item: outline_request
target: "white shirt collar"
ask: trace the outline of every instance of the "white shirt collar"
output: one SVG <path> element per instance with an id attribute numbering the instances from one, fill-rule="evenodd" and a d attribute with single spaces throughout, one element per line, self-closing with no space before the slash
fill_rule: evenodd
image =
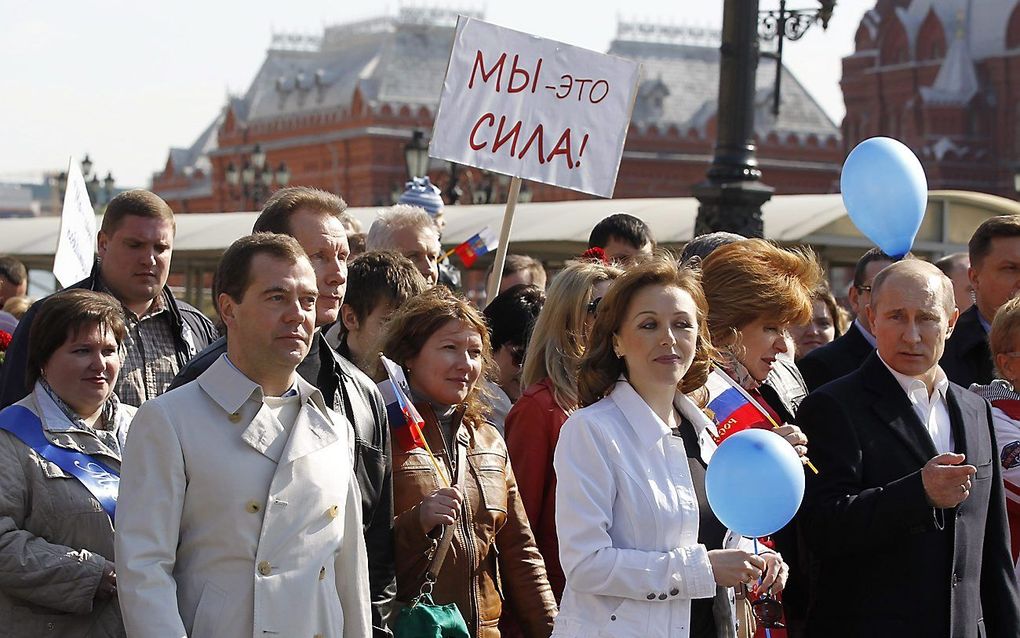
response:
<path id="1" fill-rule="evenodd" d="M 949 380 L 940 366 L 936 365 L 936 374 L 932 396 L 929 397 L 926 385 L 923 381 L 917 378 L 902 374 L 891 367 L 879 354 L 878 356 L 880 360 L 894 377 L 903 390 L 911 400 L 913 404 L 915 396 L 923 397 L 925 404 L 937 397 L 945 399 L 949 384 Z"/>

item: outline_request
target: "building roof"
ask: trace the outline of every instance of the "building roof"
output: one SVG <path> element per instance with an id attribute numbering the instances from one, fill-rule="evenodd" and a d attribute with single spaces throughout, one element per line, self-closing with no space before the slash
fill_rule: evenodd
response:
<path id="1" fill-rule="evenodd" d="M 1006 54 L 1006 27 L 1013 12 L 1020 0 L 912 0 L 908 7 L 896 7 L 896 14 L 905 27 L 912 51 L 922 24 L 929 13 L 933 10 L 944 28 L 947 44 L 955 39 L 958 26 L 962 23 L 969 57 L 976 61 L 991 57 L 998 57 Z"/>
<path id="2" fill-rule="evenodd" d="M 404 7 L 398 15 L 327 27 L 321 37 L 277 34 L 246 94 L 229 98 L 227 106 L 240 121 L 256 122 L 297 115 L 350 109 L 356 89 L 369 106 L 434 110 L 438 103 L 454 37 L 455 17 L 454 12 Z M 664 131 L 673 125 L 683 132 L 695 127 L 702 135 L 716 111 L 719 67 L 718 34 L 696 29 L 672 28 L 698 36 L 662 41 L 663 28 L 621 23 L 618 38 L 612 43 L 609 53 L 641 62 L 644 66 L 641 86 L 632 121 L 640 130 L 653 125 Z M 775 62 L 764 59 L 758 64 L 756 130 L 761 138 L 774 131 L 786 135 L 840 137 L 839 129 L 787 68 L 783 73 L 781 113 L 777 122 L 770 112 Z M 189 149 L 170 149 L 175 170 L 195 169 L 214 145 L 222 114 Z"/>

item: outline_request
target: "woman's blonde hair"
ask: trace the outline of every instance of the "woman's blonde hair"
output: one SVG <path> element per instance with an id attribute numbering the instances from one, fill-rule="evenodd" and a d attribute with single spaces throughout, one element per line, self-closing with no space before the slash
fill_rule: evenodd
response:
<path id="1" fill-rule="evenodd" d="M 482 314 L 467 301 L 451 292 L 444 286 L 438 285 L 430 288 L 418 295 L 413 297 L 400 307 L 387 323 L 385 332 L 381 339 L 381 350 L 384 355 L 406 369 L 407 362 L 418 355 L 424 345 L 433 334 L 451 321 L 463 322 L 477 331 L 482 341 L 482 374 L 469 393 L 463 404 L 465 408 L 464 421 L 476 424 L 486 420 L 491 410 L 491 400 L 484 388 L 481 380 L 495 378 L 495 364 L 492 356 L 488 330 Z M 385 374 L 380 365 L 376 371 L 376 381 L 384 378 Z"/>
<path id="2" fill-rule="evenodd" d="M 822 270 L 814 253 L 806 248 L 787 249 L 761 239 L 747 239 L 718 247 L 704 261 L 702 267 L 702 283 L 709 306 L 708 322 L 713 345 L 734 352 L 739 348 L 739 331 L 755 320 L 763 318 L 782 324 L 798 325 L 810 321 L 812 314 L 812 295 L 822 278 Z"/>
<path id="3" fill-rule="evenodd" d="M 1020 332 L 1020 297 L 1016 297 L 1009 300 L 1002 305 L 994 316 L 989 334 L 989 347 L 993 360 L 998 355 L 1013 351 Z"/>
<path id="4" fill-rule="evenodd" d="M 577 367 L 586 345 L 584 326 L 594 286 L 600 282 L 613 280 L 623 272 L 617 267 L 593 261 L 572 261 L 555 277 L 546 292 L 546 302 L 537 318 L 528 347 L 522 373 L 522 385 L 527 387 L 548 377 L 552 381 L 554 399 L 561 409 L 569 413 L 578 407 Z"/>
<path id="5" fill-rule="evenodd" d="M 632 267 L 615 281 L 599 305 L 590 340 L 590 346 L 581 359 L 578 377 L 579 405 L 586 406 L 596 402 L 608 394 L 621 374 L 626 374 L 625 360 L 616 356 L 613 349 L 613 338 L 625 320 L 632 300 L 643 289 L 650 286 L 676 287 L 688 293 L 695 303 L 697 310 L 697 338 L 694 357 L 679 386 L 681 392 L 690 393 L 702 387 L 707 380 L 715 353 L 712 347 L 707 321 L 708 305 L 700 282 L 699 272 L 679 265 L 669 255 L 660 254 Z"/>

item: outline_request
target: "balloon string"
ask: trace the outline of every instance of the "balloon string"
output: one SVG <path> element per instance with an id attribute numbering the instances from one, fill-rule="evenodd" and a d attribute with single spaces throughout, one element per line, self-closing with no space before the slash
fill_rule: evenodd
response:
<path id="1" fill-rule="evenodd" d="M 754 551 L 755 555 L 760 555 L 757 537 L 755 537 L 751 540 L 753 540 Z M 771 638 L 771 632 L 770 628 L 766 627 L 765 630 L 765 634 L 766 638 Z M 758 584 L 762 585 L 764 572 L 762 574 L 758 580 Z"/>

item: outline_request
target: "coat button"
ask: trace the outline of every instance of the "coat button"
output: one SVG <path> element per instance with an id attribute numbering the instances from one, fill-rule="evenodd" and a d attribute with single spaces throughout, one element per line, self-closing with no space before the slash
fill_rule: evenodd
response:
<path id="1" fill-rule="evenodd" d="M 679 590 L 678 588 L 674 588 L 669 591 L 671 596 L 676 596 L 679 594 Z"/>
<path id="2" fill-rule="evenodd" d="M 319 575 L 319 579 L 320 581 L 325 579 L 326 575 L 326 569 L 323 565 L 320 570 Z"/>
<path id="3" fill-rule="evenodd" d="M 610 620 L 612 621 L 616 621 L 617 618 L 615 614 L 613 616 L 612 614 Z"/>
<path id="4" fill-rule="evenodd" d="M 47 625 L 47 630 L 49 631 L 53 631 L 55 628 L 55 623 L 51 622 L 48 622 Z"/>
<path id="5" fill-rule="evenodd" d="M 665 593 L 660 593 L 658 597 L 659 600 L 666 600 L 667 598 L 667 594 Z"/>
<path id="6" fill-rule="evenodd" d="M 327 516 L 331 519 L 336 519 L 338 515 L 338 506 L 333 505 L 326 512 Z"/>
<path id="7" fill-rule="evenodd" d="M 262 560 L 258 565 L 258 571 L 261 575 L 266 576 L 270 575 L 272 571 L 272 567 L 268 561 Z"/>
<path id="8" fill-rule="evenodd" d="M 254 501 L 249 501 L 246 505 L 246 511 L 250 513 L 257 513 L 261 510 L 261 506 L 258 502 Z"/>
<path id="9" fill-rule="evenodd" d="M 653 593 L 650 593 L 646 596 L 647 600 L 654 600 L 656 597 L 657 596 Z"/>
<path id="10" fill-rule="evenodd" d="M 955 587 L 959 584 L 960 580 L 958 573 L 954 572 L 952 575 L 951 583 L 952 581 L 952 586 Z"/>
<path id="11" fill-rule="evenodd" d="M 238 412 L 234 412 L 234 413 L 229 414 L 228 418 L 231 423 L 236 423 L 240 421 L 241 417 L 241 416 Z"/>

